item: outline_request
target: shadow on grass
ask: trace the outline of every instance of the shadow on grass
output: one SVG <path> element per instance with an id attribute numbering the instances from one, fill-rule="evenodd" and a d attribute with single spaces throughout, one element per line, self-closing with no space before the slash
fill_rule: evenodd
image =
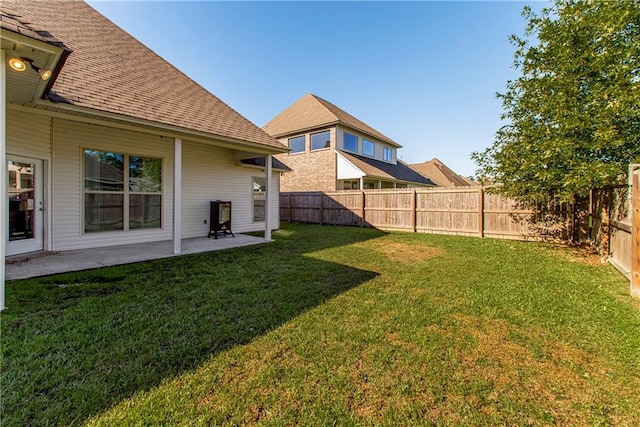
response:
<path id="1" fill-rule="evenodd" d="M 274 236 L 276 242 L 271 244 L 52 276 L 7 283 L 7 301 L 12 310 L 2 313 L 2 392 L 1 401 L 2 425 L 74 425 L 102 412 L 126 398 L 157 385 L 163 380 L 195 368 L 222 351 L 248 342 L 335 296 L 374 278 L 376 273 L 307 257 L 305 253 L 378 237 L 384 233 L 376 230 L 299 225 L 288 225 Z"/>

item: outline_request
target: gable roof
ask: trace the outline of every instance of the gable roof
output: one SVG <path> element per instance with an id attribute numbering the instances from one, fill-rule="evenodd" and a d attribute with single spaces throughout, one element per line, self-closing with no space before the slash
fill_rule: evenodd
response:
<path id="1" fill-rule="evenodd" d="M 84 2 L 78 1 L 62 1 L 48 2 L 28 0 L 3 0 L 1 8 L 7 7 L 12 13 L 20 15 L 23 28 L 45 28 L 51 37 L 62 42 L 72 51 L 51 89 L 49 99 L 63 107 L 67 105 L 121 115 L 156 123 L 204 133 L 210 137 L 221 137 L 233 140 L 257 144 L 280 151 L 287 150 L 280 143 L 166 61 Z"/>
<path id="2" fill-rule="evenodd" d="M 432 160 L 416 164 L 410 164 L 409 166 L 431 180 L 437 185 L 442 187 L 457 186 L 474 186 L 478 184 L 456 173 L 438 159 L 434 158 Z"/>
<path id="3" fill-rule="evenodd" d="M 407 182 L 417 183 L 425 185 L 435 185 L 431 180 L 415 171 L 407 164 L 400 160 L 398 160 L 397 164 L 393 164 L 343 151 L 338 149 L 337 152 L 368 176 Z"/>
<path id="4" fill-rule="evenodd" d="M 263 128 L 266 132 L 275 137 L 279 137 L 314 129 L 329 125 L 340 124 L 376 138 L 389 144 L 396 147 L 402 147 L 398 143 L 331 103 L 315 95 L 308 93 L 301 98 L 267 123 Z"/>

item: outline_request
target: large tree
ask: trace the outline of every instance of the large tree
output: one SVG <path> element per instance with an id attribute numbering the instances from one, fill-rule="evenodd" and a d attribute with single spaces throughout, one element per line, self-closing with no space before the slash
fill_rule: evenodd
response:
<path id="1" fill-rule="evenodd" d="M 598 1 L 574 1 L 558 0 L 551 6 L 535 14 L 529 6 L 523 9 L 523 17 L 529 21 L 523 37 L 512 35 L 510 39 L 516 49 L 514 65 L 522 74 L 518 79 L 507 82 L 506 91 L 497 95 L 503 104 L 505 125 L 497 132 L 494 144 L 483 152 L 476 152 L 472 156 L 479 166 L 478 178 L 499 184 L 503 194 L 528 202 L 571 201 L 577 197 L 587 195 L 590 188 L 596 188 L 620 182 L 630 162 L 640 161 L 640 0 Z"/>

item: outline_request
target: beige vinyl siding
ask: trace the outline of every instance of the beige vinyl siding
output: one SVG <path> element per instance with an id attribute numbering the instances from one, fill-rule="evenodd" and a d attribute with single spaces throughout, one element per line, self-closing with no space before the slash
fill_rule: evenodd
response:
<path id="1" fill-rule="evenodd" d="M 264 223 L 253 223 L 253 176 L 265 175 L 263 170 L 243 166 L 235 159 L 233 150 L 205 145 L 184 140 L 183 144 L 182 213 L 182 230 L 183 238 L 203 237 L 207 236 L 209 229 L 210 201 L 221 200 L 232 202 L 232 232 L 238 232 L 259 231 L 264 229 Z M 272 181 L 274 190 L 270 198 L 272 204 L 271 215 L 272 228 L 279 228 L 277 204 L 279 200 L 278 190 L 279 186 L 277 181 L 278 173 L 274 172 Z"/>
<path id="2" fill-rule="evenodd" d="M 76 122 L 55 118 L 53 125 L 53 249 L 58 250 L 80 249 L 134 243 L 168 240 L 172 238 L 173 162 L 173 139 L 112 128 Z M 90 149 L 159 158 L 163 159 L 162 228 L 126 231 L 98 232 L 83 233 L 83 190 L 82 175 L 83 149 Z"/>
<path id="3" fill-rule="evenodd" d="M 43 115 L 36 115 L 14 110 L 8 109 L 7 114 L 7 144 L 6 151 L 8 155 L 14 155 L 47 160 L 51 159 L 51 118 Z"/>

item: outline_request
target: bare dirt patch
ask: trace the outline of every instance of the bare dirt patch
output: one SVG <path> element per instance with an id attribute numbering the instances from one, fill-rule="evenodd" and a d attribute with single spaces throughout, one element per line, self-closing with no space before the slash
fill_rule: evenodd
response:
<path id="1" fill-rule="evenodd" d="M 633 399 L 634 387 L 620 382 L 611 377 L 612 368 L 584 350 L 543 334 L 538 330 L 516 326 L 505 321 L 458 315 L 459 329 L 475 339 L 475 345 L 466 348 L 457 355 L 462 363 L 463 370 L 457 371 L 456 376 L 460 381 L 471 382 L 483 381 L 490 385 L 491 392 L 479 404 L 479 410 L 491 410 L 493 405 L 504 398 L 514 401 L 526 402 L 530 400 L 533 406 L 544 412 L 558 424 L 589 425 L 599 417 L 603 417 L 606 423 L 617 423 L 615 411 L 605 414 L 598 413 L 604 409 L 599 407 L 606 394 L 609 401 L 621 398 Z"/>
<path id="2" fill-rule="evenodd" d="M 601 257 L 591 246 L 577 246 L 560 245 L 556 246 L 550 246 L 548 249 L 551 254 L 561 259 L 586 265 L 596 266 L 606 264 L 606 260 Z"/>
<path id="3" fill-rule="evenodd" d="M 442 255 L 445 251 L 441 248 L 420 244 L 410 244 L 402 242 L 389 242 L 382 240 L 375 240 L 362 243 L 362 245 L 384 255 L 388 260 L 406 265 L 411 265 L 432 258 Z"/>

